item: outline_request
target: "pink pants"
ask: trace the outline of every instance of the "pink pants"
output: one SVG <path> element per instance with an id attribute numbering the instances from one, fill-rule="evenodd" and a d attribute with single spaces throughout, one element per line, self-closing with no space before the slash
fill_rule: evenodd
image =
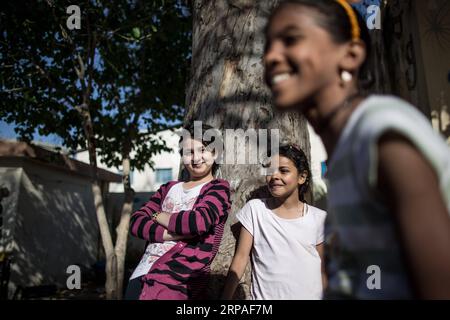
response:
<path id="1" fill-rule="evenodd" d="M 188 296 L 185 294 L 179 291 L 171 289 L 163 284 L 161 284 L 155 281 L 152 285 L 144 284 L 139 300 L 188 300 Z"/>

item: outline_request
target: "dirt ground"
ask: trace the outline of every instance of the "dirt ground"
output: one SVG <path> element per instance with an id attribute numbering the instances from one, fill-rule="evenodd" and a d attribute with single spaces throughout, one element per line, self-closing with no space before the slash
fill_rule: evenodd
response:
<path id="1" fill-rule="evenodd" d="M 100 285 L 92 282 L 86 283 L 81 284 L 81 289 L 75 289 L 71 290 L 65 289 L 58 290 L 56 294 L 50 298 L 53 300 L 104 300 L 106 297 L 104 285 Z"/>
<path id="2" fill-rule="evenodd" d="M 12 300 L 104 300 L 106 296 L 104 286 L 104 284 L 100 284 L 93 282 L 86 282 L 81 284 L 81 289 L 76 289 L 70 290 L 66 288 L 58 288 L 52 285 L 35 287 L 18 290 L 16 292 L 12 298 Z"/>

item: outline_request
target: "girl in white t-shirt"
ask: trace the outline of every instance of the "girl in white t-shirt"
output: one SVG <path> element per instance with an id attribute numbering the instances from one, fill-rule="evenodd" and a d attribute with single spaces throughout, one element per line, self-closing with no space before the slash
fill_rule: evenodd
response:
<path id="1" fill-rule="evenodd" d="M 280 146 L 278 154 L 274 155 L 271 160 L 275 170 L 266 177 L 267 186 L 272 197 L 265 199 L 255 199 L 250 201 L 237 213 L 237 217 L 242 226 L 236 251 L 229 271 L 222 298 L 227 300 L 232 298 L 251 256 L 252 270 L 252 278 L 251 295 L 253 300 L 290 299 L 321 299 L 325 279 L 322 266 L 324 231 L 324 223 L 326 212 L 307 204 L 304 199 L 311 178 L 311 174 L 306 156 L 300 148 L 292 145 Z"/>

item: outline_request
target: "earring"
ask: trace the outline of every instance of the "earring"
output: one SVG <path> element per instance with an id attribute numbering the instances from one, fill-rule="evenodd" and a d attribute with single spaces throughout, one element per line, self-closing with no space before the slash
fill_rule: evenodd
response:
<path id="1" fill-rule="evenodd" d="M 346 72 L 345 70 L 341 72 L 341 79 L 345 82 L 349 82 L 351 81 L 353 77 L 351 73 L 347 71 Z"/>

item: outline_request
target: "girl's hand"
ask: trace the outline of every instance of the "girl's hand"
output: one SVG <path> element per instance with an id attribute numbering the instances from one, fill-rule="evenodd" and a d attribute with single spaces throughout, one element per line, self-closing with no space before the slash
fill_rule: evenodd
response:
<path id="1" fill-rule="evenodd" d="M 250 259 L 250 253 L 253 246 L 253 236 L 245 227 L 241 226 L 241 230 L 240 232 L 239 239 L 236 251 L 229 269 L 224 289 L 222 295 L 221 300 L 230 300 L 232 299 L 242 277 L 245 271 L 247 265 Z"/>
<path id="2" fill-rule="evenodd" d="M 321 268 L 322 282 L 323 292 L 327 288 L 328 280 L 325 268 L 324 257 L 324 244 L 323 242 L 315 246 L 318 252 L 321 259 Z"/>
<path id="3" fill-rule="evenodd" d="M 157 216 L 155 220 L 156 220 L 156 222 L 166 228 L 168 227 L 171 215 L 170 213 L 164 212 L 160 212 Z"/>

